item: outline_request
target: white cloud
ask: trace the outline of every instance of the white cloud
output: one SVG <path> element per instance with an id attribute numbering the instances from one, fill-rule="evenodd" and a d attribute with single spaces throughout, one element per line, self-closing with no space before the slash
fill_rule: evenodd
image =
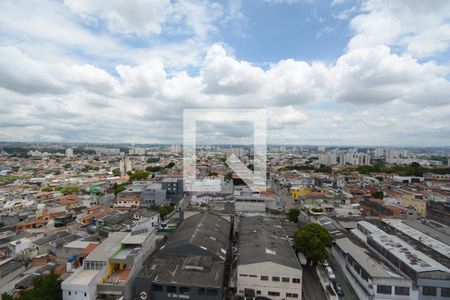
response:
<path id="1" fill-rule="evenodd" d="M 81 16 L 87 23 L 98 22 L 105 22 L 108 28 L 111 32 L 123 34 L 135 34 L 140 35 L 159 34 L 161 31 L 161 23 L 163 23 L 171 9 L 171 5 L 169 0 L 130 0 L 126 1 L 114 0 L 91 1 L 87 0 L 65 0 L 64 3 L 73 11 Z"/>
<path id="2" fill-rule="evenodd" d="M 450 46 L 450 26 L 448 23 L 448 17 L 450 14 L 450 2 L 445 0 L 414 1 L 406 0 L 395 0 L 391 1 L 377 0 L 365 0 L 362 5 L 361 13 L 352 19 L 350 25 L 355 34 L 349 42 L 348 47 L 351 50 L 384 44 L 403 48 L 409 53 L 420 57 L 427 56 L 447 51 Z"/>

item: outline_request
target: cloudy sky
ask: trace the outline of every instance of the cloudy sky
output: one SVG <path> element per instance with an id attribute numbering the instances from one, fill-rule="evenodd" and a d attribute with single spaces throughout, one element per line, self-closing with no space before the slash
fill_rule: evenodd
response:
<path id="1" fill-rule="evenodd" d="M 68 0 L 62 1 L 0 0 L 0 141 L 182 143 L 183 108 L 268 108 L 268 143 L 287 144 L 450 146 L 450 1 L 446 0 L 333 0 L 226 0 L 217 2 L 206 0 Z M 227 123 L 211 126 L 205 125 L 202 134 L 220 137 L 216 142 L 238 143 L 251 133 L 245 125 Z"/>

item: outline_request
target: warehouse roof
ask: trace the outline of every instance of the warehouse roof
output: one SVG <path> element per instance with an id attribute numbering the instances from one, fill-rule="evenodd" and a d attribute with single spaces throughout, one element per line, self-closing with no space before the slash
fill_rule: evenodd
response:
<path id="1" fill-rule="evenodd" d="M 278 264 L 293 268 L 301 269 L 294 252 L 291 247 L 285 232 L 279 220 L 258 216 L 252 217 L 241 217 L 240 222 L 239 261 L 239 265 L 244 265 L 269 261 Z"/>

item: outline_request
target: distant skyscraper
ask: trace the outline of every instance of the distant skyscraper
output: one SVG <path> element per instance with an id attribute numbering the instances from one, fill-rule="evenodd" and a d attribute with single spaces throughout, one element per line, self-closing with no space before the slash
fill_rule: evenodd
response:
<path id="1" fill-rule="evenodd" d="M 179 153 L 183 150 L 182 149 L 181 145 L 173 145 L 170 147 L 170 151 L 173 153 Z"/>
<path id="2" fill-rule="evenodd" d="M 325 152 L 325 147 L 323 146 L 318 146 L 318 150 L 316 151 L 321 152 Z"/>
<path id="3" fill-rule="evenodd" d="M 120 161 L 120 171 L 122 175 L 126 175 L 128 172 L 132 171 L 132 165 L 130 160 L 126 157 Z"/>
<path id="4" fill-rule="evenodd" d="M 67 148 L 65 151 L 65 156 L 68 158 L 73 158 L 74 156 L 73 149 L 71 148 Z"/>

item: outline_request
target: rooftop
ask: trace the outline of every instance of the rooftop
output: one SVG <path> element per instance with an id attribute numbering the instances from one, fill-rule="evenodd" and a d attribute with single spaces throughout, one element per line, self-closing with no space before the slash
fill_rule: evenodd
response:
<path id="1" fill-rule="evenodd" d="M 92 251 L 86 258 L 87 261 L 102 261 L 106 262 L 111 255 L 117 250 L 120 245 L 122 240 L 128 235 L 128 232 L 112 232 L 106 240 L 105 240 Z"/>
<path id="2" fill-rule="evenodd" d="M 450 245 L 440 241 L 450 239 L 450 237 L 442 233 L 437 232 L 433 235 L 430 231 L 438 231 L 433 228 L 416 221 L 405 221 L 398 219 L 384 219 L 383 221 L 402 233 L 439 253 L 449 258 L 450 258 Z"/>
<path id="3" fill-rule="evenodd" d="M 301 269 L 301 268 L 290 245 L 288 238 L 279 220 L 257 216 L 252 217 L 241 217 L 240 222 L 239 261 L 239 265 L 243 265 L 269 261 L 278 264 L 293 268 Z"/>
<path id="4" fill-rule="evenodd" d="M 450 270 L 438 262 L 419 251 L 415 249 L 406 242 L 395 236 L 386 233 L 382 231 L 377 231 L 379 232 L 372 233 L 369 237 L 403 262 L 418 273 L 425 272 L 436 271 L 440 271 L 450 273 Z"/>
<path id="5" fill-rule="evenodd" d="M 376 277 L 387 278 L 404 278 L 398 274 L 390 268 L 380 261 L 373 256 L 368 250 L 357 245 L 352 242 L 349 238 L 346 237 L 335 240 L 336 245 L 347 254 L 351 256 L 372 278 Z"/>

